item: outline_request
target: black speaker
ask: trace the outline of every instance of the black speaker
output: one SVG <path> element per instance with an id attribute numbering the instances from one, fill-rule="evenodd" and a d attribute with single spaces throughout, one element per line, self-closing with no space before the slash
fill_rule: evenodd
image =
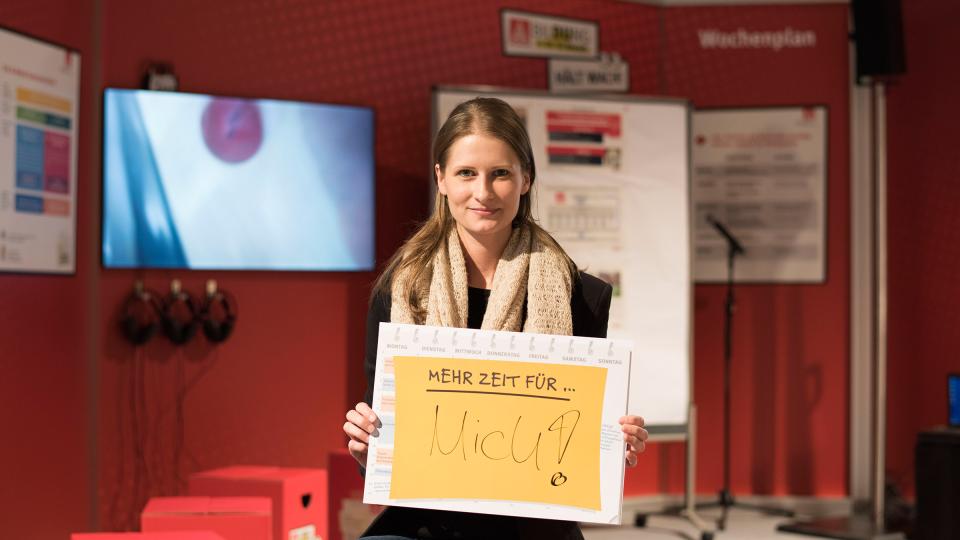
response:
<path id="1" fill-rule="evenodd" d="M 960 538 L 960 428 L 945 428 L 938 430 L 922 432 L 918 435 L 915 458 L 917 512 L 916 517 L 916 540 L 943 540 Z"/>
<path id="2" fill-rule="evenodd" d="M 856 67 L 858 79 L 865 76 L 883 78 L 905 73 L 906 67 L 901 10 L 901 0 L 852 0 L 852 9 L 854 25 L 853 35 L 856 46 Z"/>

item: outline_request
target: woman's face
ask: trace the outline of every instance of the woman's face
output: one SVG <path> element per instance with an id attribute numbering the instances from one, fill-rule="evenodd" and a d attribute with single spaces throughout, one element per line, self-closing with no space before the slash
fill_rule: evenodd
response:
<path id="1" fill-rule="evenodd" d="M 495 137 L 484 134 L 470 134 L 457 139 L 449 149 L 446 167 L 442 170 L 438 163 L 435 167 L 439 192 L 447 197 L 449 209 L 458 226 L 458 231 L 478 237 L 502 235 L 509 238 L 513 220 L 517 214 L 521 195 L 526 194 L 530 187 L 529 177 L 523 172 L 519 159 L 508 144 Z"/>

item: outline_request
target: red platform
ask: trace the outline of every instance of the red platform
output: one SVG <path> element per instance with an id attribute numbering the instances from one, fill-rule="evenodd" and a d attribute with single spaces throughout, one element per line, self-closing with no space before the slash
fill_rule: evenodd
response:
<path id="1" fill-rule="evenodd" d="M 134 532 L 112 533 L 77 533 L 71 534 L 71 540 L 226 540 L 222 536 L 210 531 L 178 531 L 176 532 L 150 532 L 142 533 Z"/>
<path id="2" fill-rule="evenodd" d="M 362 504 L 364 484 L 357 461 L 349 453 L 345 448 L 330 452 L 328 463 L 329 503 L 328 508 L 330 540 L 343 540 L 345 532 L 347 537 L 356 538 L 376 516 L 383 509 L 379 506 Z"/>
<path id="3" fill-rule="evenodd" d="M 273 521 L 272 520 L 271 501 L 265 497 L 194 497 L 156 497 L 149 500 L 141 515 L 141 527 L 144 532 L 159 532 L 193 530 L 209 530 L 218 534 L 225 540 L 272 540 Z"/>

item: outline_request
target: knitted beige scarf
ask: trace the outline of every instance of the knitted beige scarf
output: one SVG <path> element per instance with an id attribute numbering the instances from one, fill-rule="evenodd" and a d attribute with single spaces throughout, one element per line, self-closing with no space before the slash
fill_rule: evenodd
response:
<path id="1" fill-rule="evenodd" d="M 491 292 L 481 328 L 485 330 L 520 331 L 525 299 L 527 315 L 521 331 L 548 334 L 572 335 L 572 319 L 570 305 L 572 286 L 570 273 L 562 255 L 556 250 L 537 241 L 527 225 L 514 229 L 496 268 Z M 439 249 L 433 259 L 428 286 L 424 282 L 417 287 L 417 296 L 427 318 L 418 321 L 407 302 L 397 300 L 404 299 L 405 272 L 394 276 L 391 287 L 392 293 L 391 322 L 452 327 L 466 327 L 468 318 L 467 294 L 468 284 L 465 262 L 457 231 L 453 228 L 448 236 L 446 249 Z"/>

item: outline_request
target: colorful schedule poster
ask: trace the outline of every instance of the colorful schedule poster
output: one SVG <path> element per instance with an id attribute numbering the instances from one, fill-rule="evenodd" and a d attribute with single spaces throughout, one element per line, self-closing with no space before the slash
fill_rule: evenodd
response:
<path id="1" fill-rule="evenodd" d="M 76 269 L 75 242 L 77 183 L 77 125 L 80 70 L 80 54 L 74 51 L 0 28 L 0 271 L 72 274 Z"/>
<path id="2" fill-rule="evenodd" d="M 366 503 L 614 524 L 620 523 L 625 449 L 618 419 L 626 413 L 633 345 L 631 341 L 381 323 L 379 335 L 377 369 L 372 406 L 382 422 L 369 447 L 364 499 Z"/>

